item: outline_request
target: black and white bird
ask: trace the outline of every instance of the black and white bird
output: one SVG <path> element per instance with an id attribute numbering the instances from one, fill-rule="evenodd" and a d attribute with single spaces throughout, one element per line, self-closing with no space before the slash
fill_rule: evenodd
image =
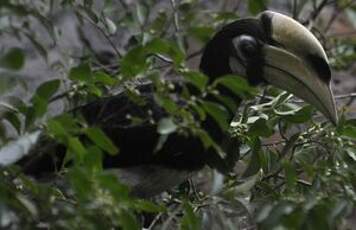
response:
<path id="1" fill-rule="evenodd" d="M 121 181 L 129 185 L 133 193 L 142 197 L 152 196 L 184 181 L 191 174 L 207 165 L 220 171 L 225 172 L 232 168 L 239 155 L 239 145 L 230 136 L 226 130 L 222 130 L 212 117 L 208 115 L 200 125 L 222 148 L 226 154 L 225 158 L 220 157 L 213 148 L 205 149 L 199 138 L 192 135 L 184 135 L 178 132 L 170 134 L 159 150 L 156 149 L 160 136 L 157 132 L 157 125 L 150 122 L 144 122 L 131 126 L 127 114 L 138 117 L 147 116 L 147 110 L 153 111 L 151 115 L 157 121 L 163 117 L 167 116 L 167 112 L 157 103 L 153 94 L 154 90 L 151 84 L 136 87 L 146 104 L 140 106 L 128 99 L 127 93 L 123 92 L 114 97 L 102 99 L 83 106 L 74 113 L 81 114 L 86 120 L 89 125 L 99 126 L 106 134 L 120 149 L 120 153 L 116 155 L 105 155 L 103 159 L 103 167 L 109 170 L 116 171 Z M 227 74 L 235 74 L 245 77 L 252 85 L 270 84 L 294 94 L 312 105 L 334 123 L 338 121 L 334 98 L 330 87 L 331 73 L 327 57 L 322 46 L 311 32 L 290 17 L 271 11 L 264 11 L 255 18 L 241 19 L 225 26 L 207 43 L 201 59 L 200 68 L 203 73 L 208 76 L 210 82 Z M 43 154 L 35 161 L 28 163 L 34 156 L 30 154 L 19 162 L 22 166 L 25 173 L 36 176 L 46 173 L 62 165 L 65 150 L 63 145 L 56 151 L 56 156 Z M 231 91 L 220 86 L 219 90 L 220 95 L 232 98 L 238 102 L 238 98 Z M 229 111 L 227 115 L 232 120 L 235 111 Z M 219 104 L 218 99 L 210 98 Z"/>

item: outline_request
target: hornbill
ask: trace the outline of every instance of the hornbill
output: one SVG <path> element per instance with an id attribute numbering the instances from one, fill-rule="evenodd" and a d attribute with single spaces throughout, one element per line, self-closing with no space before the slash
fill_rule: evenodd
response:
<path id="1" fill-rule="evenodd" d="M 238 142 L 231 138 L 226 129 L 222 130 L 212 117 L 208 114 L 201 126 L 226 153 L 225 157 L 221 157 L 214 148 L 206 149 L 199 138 L 193 135 L 186 135 L 176 132 L 169 135 L 162 146 L 157 151 L 157 146 L 160 136 L 157 132 L 157 123 L 153 123 L 144 121 L 138 124 L 131 124 L 126 114 L 143 118 L 148 115 L 146 111 L 151 110 L 150 116 L 157 121 L 169 114 L 155 101 L 153 85 L 149 84 L 136 87 L 145 102 L 144 105 L 138 105 L 130 100 L 126 92 L 122 92 L 118 95 L 93 102 L 76 109 L 73 113 L 82 115 L 89 125 L 99 126 L 113 142 L 120 147 L 120 153 L 116 155 L 105 155 L 103 159 L 103 167 L 117 172 L 121 181 L 129 185 L 133 193 L 142 197 L 152 196 L 184 181 L 193 172 L 198 170 L 207 165 L 217 169 L 222 172 L 228 171 L 238 159 Z M 334 98 L 330 87 L 331 73 L 326 55 L 321 45 L 311 32 L 290 17 L 271 11 L 264 11 L 254 18 L 241 19 L 225 26 L 208 42 L 203 52 L 200 65 L 201 71 L 209 77 L 210 83 L 218 78 L 228 74 L 236 74 L 244 77 L 253 85 L 270 84 L 294 94 L 314 106 L 331 121 L 336 124 L 338 120 Z M 62 163 L 64 152 L 64 146 L 58 145 L 54 161 L 51 156 L 45 154 L 37 159 L 34 163 L 30 163 L 32 155 L 30 154 L 19 162 L 25 173 L 36 176 L 48 172 Z M 223 86 L 219 86 L 220 95 L 239 100 L 233 92 Z M 229 118 L 232 119 L 235 111 L 227 111 Z M 214 96 L 210 100 L 220 103 Z"/>

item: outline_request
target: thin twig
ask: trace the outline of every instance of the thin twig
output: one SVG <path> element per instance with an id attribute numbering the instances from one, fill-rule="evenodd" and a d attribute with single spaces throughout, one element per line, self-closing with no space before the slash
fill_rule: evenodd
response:
<path id="1" fill-rule="evenodd" d="M 120 58 L 123 56 L 117 48 L 113 42 L 103 29 L 95 23 L 90 19 L 85 16 L 79 12 L 78 12 L 81 17 L 87 21 L 93 26 L 100 32 L 102 33 L 102 34 L 109 43 L 110 45 L 113 49 L 117 56 Z"/>
<path id="2" fill-rule="evenodd" d="M 297 0 L 293 0 L 292 5 L 293 18 L 297 20 L 298 18 L 298 8 L 297 10 L 298 6 L 298 2 Z"/>
<path id="3" fill-rule="evenodd" d="M 331 26 L 341 13 L 350 6 L 351 6 L 351 5 L 354 1 L 355 0 L 351 0 L 345 4 L 339 9 L 338 10 L 338 6 L 335 4 L 334 10 L 333 14 L 331 18 L 327 24 L 326 28 L 325 29 L 325 33 L 329 30 Z"/>
<path id="4" fill-rule="evenodd" d="M 64 97 L 69 96 L 67 95 L 73 91 L 74 90 L 69 90 L 67 91 L 66 91 L 53 97 L 50 99 L 49 98 L 49 103 L 51 103 L 60 99 Z"/>
<path id="5" fill-rule="evenodd" d="M 356 97 L 356 93 L 351 93 L 349 94 L 339 95 L 335 96 L 335 99 L 342 99 Z"/>
<path id="6" fill-rule="evenodd" d="M 153 56 L 157 58 L 166 63 L 173 64 L 174 63 L 172 59 L 171 61 L 171 59 L 164 56 L 160 54 L 153 54 Z"/>
<path id="7" fill-rule="evenodd" d="M 262 144 L 261 146 L 265 147 L 274 146 L 286 143 L 286 140 L 277 140 L 279 141 L 275 141 Z"/>
<path id="8" fill-rule="evenodd" d="M 336 100 L 339 100 L 351 98 L 356 98 L 356 93 L 349 93 L 351 94 L 346 94 L 338 95 L 334 96 L 335 101 Z M 292 102 L 295 103 L 305 103 L 305 101 L 303 100 L 297 99 L 293 99 Z M 271 97 L 267 97 L 265 98 L 272 99 L 272 97 Z M 262 97 L 260 94 L 258 97 Z"/>
<path id="9" fill-rule="evenodd" d="M 313 185 L 309 182 L 301 179 L 297 179 L 296 182 L 299 184 L 306 186 L 311 186 Z M 286 179 L 285 176 L 281 175 L 277 175 L 276 177 L 280 179 L 284 179 L 285 180 Z"/>
<path id="10" fill-rule="evenodd" d="M 237 12 L 240 7 L 241 3 L 241 1 L 240 0 L 236 0 L 235 6 L 233 7 L 232 12 Z"/>
<path id="11" fill-rule="evenodd" d="M 176 32 L 178 33 L 180 32 L 179 17 L 177 9 L 177 6 L 175 0 L 172 0 L 170 1 L 174 12 L 174 24 Z"/>
<path id="12" fill-rule="evenodd" d="M 344 32 L 329 34 L 328 37 L 335 37 L 346 36 L 355 35 L 356 33 L 356 31 L 346 31 L 348 32 Z"/>
<path id="13" fill-rule="evenodd" d="M 162 213 L 158 213 L 160 214 L 156 215 L 154 219 L 148 227 L 147 230 L 149 230 L 153 229 L 153 228 L 162 216 L 164 214 Z"/>
<path id="14" fill-rule="evenodd" d="M 184 49 L 184 44 L 182 38 L 181 30 L 179 20 L 179 13 L 176 2 L 175 0 L 170 0 L 173 11 L 175 32 L 175 36 L 178 42 L 180 48 L 183 49 Z"/>
<path id="15" fill-rule="evenodd" d="M 317 7 L 316 5 L 316 1 L 314 1 L 315 5 L 314 4 L 314 9 L 309 16 L 308 19 L 307 19 L 301 24 L 306 25 L 313 21 L 315 21 L 315 20 L 319 15 L 325 6 L 328 4 L 328 0 L 323 0 Z"/>
<path id="16" fill-rule="evenodd" d="M 189 60 L 201 54 L 202 54 L 203 50 L 203 48 L 198 50 L 193 52 L 186 57 L 186 60 Z"/>
<path id="17" fill-rule="evenodd" d="M 124 0 L 118 0 L 118 1 L 124 9 L 126 11 L 128 11 L 129 10 L 128 6 Z"/>

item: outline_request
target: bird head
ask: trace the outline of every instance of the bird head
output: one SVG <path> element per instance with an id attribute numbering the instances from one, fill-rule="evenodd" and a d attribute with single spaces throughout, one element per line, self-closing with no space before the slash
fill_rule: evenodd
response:
<path id="1" fill-rule="evenodd" d="M 238 20 L 224 27 L 209 41 L 204 50 L 202 57 L 200 66 L 201 70 L 213 80 L 221 76 L 228 74 L 234 74 L 245 77 L 252 85 L 267 83 L 289 92 L 311 104 L 336 125 L 338 118 L 334 98 L 330 86 L 331 76 L 331 72 L 325 52 L 321 44 L 311 32 L 298 22 L 291 18 L 282 14 L 270 11 L 264 11 L 255 18 L 250 18 Z"/>

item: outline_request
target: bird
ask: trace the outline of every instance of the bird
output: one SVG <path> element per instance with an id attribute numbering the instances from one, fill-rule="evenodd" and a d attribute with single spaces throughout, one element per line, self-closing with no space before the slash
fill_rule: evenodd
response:
<path id="1" fill-rule="evenodd" d="M 116 95 L 91 102 L 71 111 L 74 116 L 83 116 L 89 126 L 100 127 L 103 131 L 120 150 L 119 154 L 113 155 L 107 154 L 103 155 L 102 164 L 104 169 L 114 172 L 122 183 L 127 184 L 133 195 L 140 197 L 151 197 L 171 188 L 183 182 L 191 175 L 200 170 L 207 165 L 223 173 L 229 172 L 234 166 L 239 157 L 239 138 L 233 138 L 228 131 L 223 129 L 209 113 L 200 125 L 221 148 L 225 155 L 217 154 L 218 149 L 212 147 L 207 148 L 196 135 L 178 132 L 171 133 L 157 149 L 162 137 L 157 131 L 157 122 L 150 122 L 151 119 L 157 121 L 170 115 L 158 102 L 154 95 L 154 86 L 148 83 L 135 87 L 144 103 L 139 105 L 130 99 L 126 90 Z M 327 56 L 321 44 L 311 32 L 298 22 L 290 17 L 280 13 L 271 11 L 264 11 L 255 17 L 239 19 L 222 27 L 207 43 L 204 48 L 200 64 L 200 71 L 208 77 L 210 83 L 226 75 L 237 75 L 245 78 L 248 83 L 255 86 L 269 84 L 291 93 L 312 105 L 334 124 L 338 123 L 338 117 L 334 97 L 330 86 L 331 72 Z M 35 177 L 46 174 L 63 165 L 63 160 L 65 156 L 65 145 L 51 141 L 51 148 L 56 149 L 55 154 L 41 154 L 37 157 L 30 153 L 16 164 L 21 165 L 24 173 Z M 237 105 L 242 99 L 222 85 L 218 85 L 218 91 L 221 96 L 230 97 Z M 128 118 L 128 114 L 133 117 L 141 117 L 143 121 L 135 124 Z M 226 116 L 229 120 L 233 119 L 235 112 L 230 109 L 226 109 Z M 49 138 L 41 138 L 34 147 L 47 143 Z M 222 104 L 216 97 L 210 97 L 211 101 Z"/>

